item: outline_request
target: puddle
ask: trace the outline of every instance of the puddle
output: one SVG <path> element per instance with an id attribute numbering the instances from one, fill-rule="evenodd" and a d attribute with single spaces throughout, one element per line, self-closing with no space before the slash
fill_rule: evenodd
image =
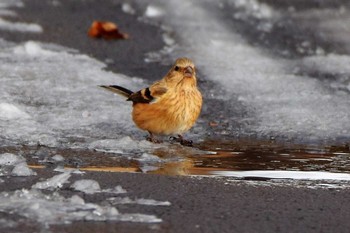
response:
<path id="1" fill-rule="evenodd" d="M 174 175 L 224 176 L 248 179 L 273 179 L 277 178 L 290 179 L 350 180 L 350 151 L 348 145 L 338 146 L 306 146 L 290 144 L 281 144 L 269 141 L 248 141 L 238 140 L 225 142 L 211 141 L 206 141 L 196 145 L 195 148 L 189 148 L 178 145 L 169 145 L 152 149 L 141 156 L 123 155 L 116 153 L 104 152 L 86 149 L 63 149 L 40 147 L 7 148 L 6 152 L 18 153 L 25 157 L 30 167 L 35 168 L 62 165 L 66 167 L 76 167 L 81 170 L 90 171 L 115 172 L 135 172 L 155 174 Z M 50 159 L 58 154 L 64 158 L 57 161 Z"/>

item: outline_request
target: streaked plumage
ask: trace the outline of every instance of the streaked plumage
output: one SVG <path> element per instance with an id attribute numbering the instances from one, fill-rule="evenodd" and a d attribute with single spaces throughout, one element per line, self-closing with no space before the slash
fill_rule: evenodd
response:
<path id="1" fill-rule="evenodd" d="M 196 73 L 193 62 L 187 58 L 178 58 L 174 65 L 163 79 L 154 83 L 154 84 L 137 92 L 133 92 L 125 88 L 118 86 L 102 86 L 102 87 L 126 97 L 128 101 L 133 101 L 133 109 L 132 116 L 135 123 L 140 129 L 148 131 L 150 134 L 149 140 L 154 142 L 158 141 L 153 136 L 154 134 L 161 135 L 179 135 L 178 141 L 185 145 L 189 142 L 183 140 L 182 135 L 192 127 L 196 121 L 200 113 L 202 105 L 202 97 L 197 87 Z"/>

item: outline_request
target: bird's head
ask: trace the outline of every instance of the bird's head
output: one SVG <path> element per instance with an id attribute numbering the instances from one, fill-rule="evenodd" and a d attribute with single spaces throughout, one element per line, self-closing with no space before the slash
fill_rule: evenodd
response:
<path id="1" fill-rule="evenodd" d="M 168 73 L 165 80 L 166 80 L 167 84 L 170 85 L 178 86 L 178 84 L 193 86 L 196 86 L 196 72 L 195 67 L 193 63 L 190 59 L 183 57 L 185 58 L 181 58 L 177 59 L 175 63 Z"/>

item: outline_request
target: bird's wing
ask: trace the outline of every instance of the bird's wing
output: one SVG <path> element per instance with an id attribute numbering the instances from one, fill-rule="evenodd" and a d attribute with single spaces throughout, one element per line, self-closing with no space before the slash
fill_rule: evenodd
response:
<path id="1" fill-rule="evenodd" d="M 157 101 L 160 97 L 166 93 L 168 89 L 167 88 L 164 82 L 160 81 L 155 83 L 151 86 L 143 89 L 130 95 L 130 96 L 128 99 L 128 100 L 133 102 L 134 103 L 153 103 Z"/>
<path id="2" fill-rule="evenodd" d="M 127 98 L 131 97 L 130 96 L 133 92 L 130 90 L 120 86 L 114 85 L 107 86 L 101 85 L 103 86 L 99 86 L 101 87 L 118 94 L 123 96 Z"/>

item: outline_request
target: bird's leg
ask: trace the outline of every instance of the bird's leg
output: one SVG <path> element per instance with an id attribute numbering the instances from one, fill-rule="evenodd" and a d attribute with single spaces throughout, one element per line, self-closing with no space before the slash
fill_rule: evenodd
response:
<path id="1" fill-rule="evenodd" d="M 154 143 L 162 143 L 162 141 L 155 138 L 153 134 L 154 133 L 152 133 L 148 131 L 149 133 L 149 135 L 146 139 L 146 140 L 151 142 Z"/>
<path id="2" fill-rule="evenodd" d="M 181 145 L 186 146 L 192 147 L 193 145 L 193 141 L 191 140 L 185 140 L 182 135 L 178 135 L 178 137 L 175 137 L 173 136 L 169 138 L 173 141 L 179 142 Z"/>

